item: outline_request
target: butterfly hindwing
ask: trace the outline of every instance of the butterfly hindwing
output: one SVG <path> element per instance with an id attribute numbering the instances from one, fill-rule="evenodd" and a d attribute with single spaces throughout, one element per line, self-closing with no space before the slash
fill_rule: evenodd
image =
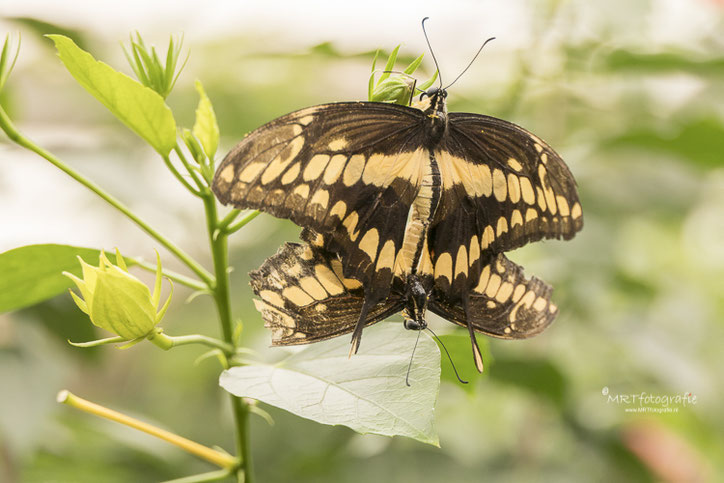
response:
<path id="1" fill-rule="evenodd" d="M 255 305 L 261 313 L 267 327 L 272 329 L 272 345 L 290 345 L 314 342 L 352 332 L 357 324 L 364 301 L 364 294 L 359 281 L 344 278 L 339 260 L 333 255 L 305 244 L 287 243 L 273 256 L 266 260 L 261 267 L 250 274 L 252 288 L 259 299 L 255 299 Z M 379 321 L 402 309 L 401 298 L 392 296 L 382 303 L 371 306 L 365 320 L 365 326 Z"/>
<path id="2" fill-rule="evenodd" d="M 553 289 L 544 282 L 534 277 L 526 280 L 521 267 L 508 260 L 503 254 L 499 254 L 482 269 L 478 284 L 467 295 L 467 314 L 463 304 L 448 300 L 447 293 L 435 290 L 428 307 L 431 311 L 452 322 L 465 327 L 469 321 L 475 331 L 491 336 L 509 339 L 520 339 L 530 337 L 543 331 L 554 319 L 557 314 L 557 307 L 549 300 Z"/>

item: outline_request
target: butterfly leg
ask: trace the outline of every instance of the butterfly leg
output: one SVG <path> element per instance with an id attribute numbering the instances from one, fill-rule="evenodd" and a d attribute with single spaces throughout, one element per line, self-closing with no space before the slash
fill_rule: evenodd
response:
<path id="1" fill-rule="evenodd" d="M 470 337 L 471 341 L 474 360 L 475 365 L 478 371 L 482 373 L 484 369 L 482 355 L 478 345 L 475 333 L 473 326 L 471 322 L 472 318 L 469 313 L 469 297 L 466 292 L 463 297 L 463 303 L 465 314 L 466 323 Z"/>

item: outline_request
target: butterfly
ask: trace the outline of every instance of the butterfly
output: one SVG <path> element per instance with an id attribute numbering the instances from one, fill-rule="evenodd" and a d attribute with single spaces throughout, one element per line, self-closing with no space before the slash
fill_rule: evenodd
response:
<path id="1" fill-rule="evenodd" d="M 520 269 L 500 254 L 543 238 L 571 239 L 584 223 L 575 180 L 560 156 L 540 138 L 513 123 L 480 114 L 446 112 L 446 89 L 434 88 L 423 94 L 419 108 L 375 102 L 345 102 L 319 105 L 284 115 L 250 133 L 221 161 L 211 189 L 222 203 L 265 211 L 303 226 L 309 250 L 288 244 L 252 277 L 266 324 L 275 329 L 273 344 L 306 343 L 353 331 L 351 354 L 357 351 L 364 326 L 404 308 L 407 328 L 424 328 L 426 308 L 469 330 L 477 369 L 482 370 L 482 359 L 474 335 L 476 331 L 503 338 L 521 338 L 536 334 L 552 321 L 557 309 L 550 303 L 550 288 L 538 279 L 525 280 Z"/>
<path id="2" fill-rule="evenodd" d="M 309 244 L 287 243 L 257 270 L 251 272 L 251 285 L 258 298 L 255 303 L 272 335 L 273 345 L 290 345 L 314 342 L 352 332 L 357 325 L 365 304 L 365 289 L 359 281 L 344 277 L 341 259 Z M 477 285 L 470 291 L 466 308 L 436 294 L 428 295 L 421 284 L 396 279 L 389 296 L 366 311 L 364 322 L 365 327 L 401 311 L 405 312 L 405 328 L 419 330 L 425 329 L 424 313 L 426 309 L 458 325 L 472 326 L 474 330 L 491 336 L 510 339 L 530 337 L 544 330 L 554 319 L 559 309 L 550 301 L 551 287 L 535 277 L 526 279 L 521 268 L 501 254 L 497 254 L 482 270 Z"/>

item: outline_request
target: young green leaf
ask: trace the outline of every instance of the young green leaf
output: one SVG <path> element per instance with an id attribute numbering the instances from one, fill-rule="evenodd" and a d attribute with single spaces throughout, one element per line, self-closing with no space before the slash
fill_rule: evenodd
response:
<path id="1" fill-rule="evenodd" d="M 219 139 L 219 129 L 213 107 L 210 100 L 206 94 L 200 81 L 197 80 L 195 84 L 198 93 L 200 97 L 196 112 L 196 117 L 192 132 L 202 145 L 205 153 L 209 160 L 213 160 L 215 154 L 218 147 Z"/>
<path id="2" fill-rule="evenodd" d="M 20 37 L 18 36 L 17 44 L 14 49 L 15 51 L 14 55 L 10 52 L 13 51 L 11 34 L 7 34 L 4 41 L 2 50 L 0 53 L 0 90 L 1 92 L 6 81 L 13 69 L 19 55 L 20 47 Z"/>
<path id="3" fill-rule="evenodd" d="M 77 256 L 90 260 L 98 258 L 100 250 L 63 245 L 45 244 L 25 246 L 0 253 L 0 309 L 0 313 L 15 310 L 41 302 L 60 294 L 73 285 L 72 281 L 62 275 L 63 271 L 69 272 L 81 277 L 81 267 L 78 263 Z M 135 264 L 134 260 L 125 257 L 125 264 L 131 265 Z"/>
<path id="4" fill-rule="evenodd" d="M 349 337 L 340 337 L 311 345 L 274 365 L 259 364 L 234 367 L 222 373 L 219 385 L 236 396 L 253 398 L 323 424 L 347 426 L 360 433 L 372 433 L 389 436 L 406 436 L 428 444 L 440 445 L 434 426 L 434 408 L 438 393 L 440 378 L 440 354 L 436 344 L 428 335 L 406 330 L 398 323 L 380 323 L 366 329 L 359 353 L 349 358 Z M 413 349 L 419 334 L 419 342 L 413 358 L 410 373 L 410 387 L 404 383 Z"/>
<path id="5" fill-rule="evenodd" d="M 105 106 L 128 127 L 145 140 L 162 156 L 167 156 L 176 144 L 176 125 L 171 111 L 159 94 L 106 64 L 94 59 L 92 55 L 82 50 L 70 39 L 61 35 L 47 35 L 54 42 L 61 60 L 78 83 Z"/>

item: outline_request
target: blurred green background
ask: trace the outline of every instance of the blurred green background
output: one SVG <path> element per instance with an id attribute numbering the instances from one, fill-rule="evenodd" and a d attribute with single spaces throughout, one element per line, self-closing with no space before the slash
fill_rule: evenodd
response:
<path id="1" fill-rule="evenodd" d="M 283 113 L 320 103 L 364 98 L 373 51 L 403 43 L 401 65 L 425 51 L 419 19 L 430 14 L 429 33 L 445 79 L 452 80 L 487 36 L 498 36 L 449 94 L 449 110 L 490 114 L 518 123 L 545 139 L 564 157 L 578 180 L 585 218 L 584 230 L 571 242 L 541 242 L 510 253 L 512 259 L 554 286 L 560 316 L 544 334 L 525 342 L 488 341 L 492 363 L 469 387 L 443 382 L 436 411 L 441 449 L 400 438 L 361 436 L 345 428 L 321 426 L 269 407 L 275 426 L 254 417 L 252 435 L 255 472 L 262 482 L 309 481 L 721 481 L 724 477 L 724 380 L 721 369 L 724 335 L 724 2 L 711 0 L 612 1 L 602 4 L 580 1 L 529 2 L 366 3 L 358 6 L 272 2 L 232 6 L 227 2 L 106 5 L 102 2 L 9 2 L 0 30 L 23 33 L 22 55 L 1 99 L 23 131 L 122 199 L 207 264 L 202 211 L 140 140 L 121 126 L 65 72 L 44 33 L 66 33 L 99 58 L 130 74 L 118 43 L 138 28 L 148 42 L 164 47 L 170 34 L 184 32 L 191 59 L 168 101 L 179 124 L 191 127 L 196 100 L 192 81 L 201 79 L 216 109 L 222 133 L 222 154 L 248 131 Z M 65 341 L 97 337 L 67 295 L 32 308 L 0 316 L 0 482 L 158 481 L 210 470 L 209 466 L 146 436 L 54 403 L 59 388 L 137 416 L 202 443 L 234 450 L 226 395 L 217 386 L 219 367 L 211 360 L 192 365 L 203 349 L 184 347 L 165 353 L 146 343 L 128 350 L 71 348 Z M 121 249 L 124 254 L 152 259 L 154 246 L 134 226 L 48 164 L 0 139 L 0 251 L 31 243 L 60 243 Z M 266 357 L 277 354 L 252 304 L 247 273 L 299 232 L 296 226 L 263 215 L 232 238 L 234 314 L 244 322 L 244 341 Z M 180 289 L 163 324 L 169 333 L 218 333 L 212 304 L 202 297 L 184 305 L 188 293 Z M 655 412 L 662 404 L 617 403 L 611 398 L 642 393 L 666 396 L 691 394 L 696 404 L 670 404 L 671 412 Z M 468 347 L 453 353 L 463 370 L 470 370 Z M 454 328 L 440 319 L 431 322 L 441 333 Z M 162 253 L 166 267 L 179 268 L 167 253 Z M 433 70 L 428 57 L 422 79 Z"/>

